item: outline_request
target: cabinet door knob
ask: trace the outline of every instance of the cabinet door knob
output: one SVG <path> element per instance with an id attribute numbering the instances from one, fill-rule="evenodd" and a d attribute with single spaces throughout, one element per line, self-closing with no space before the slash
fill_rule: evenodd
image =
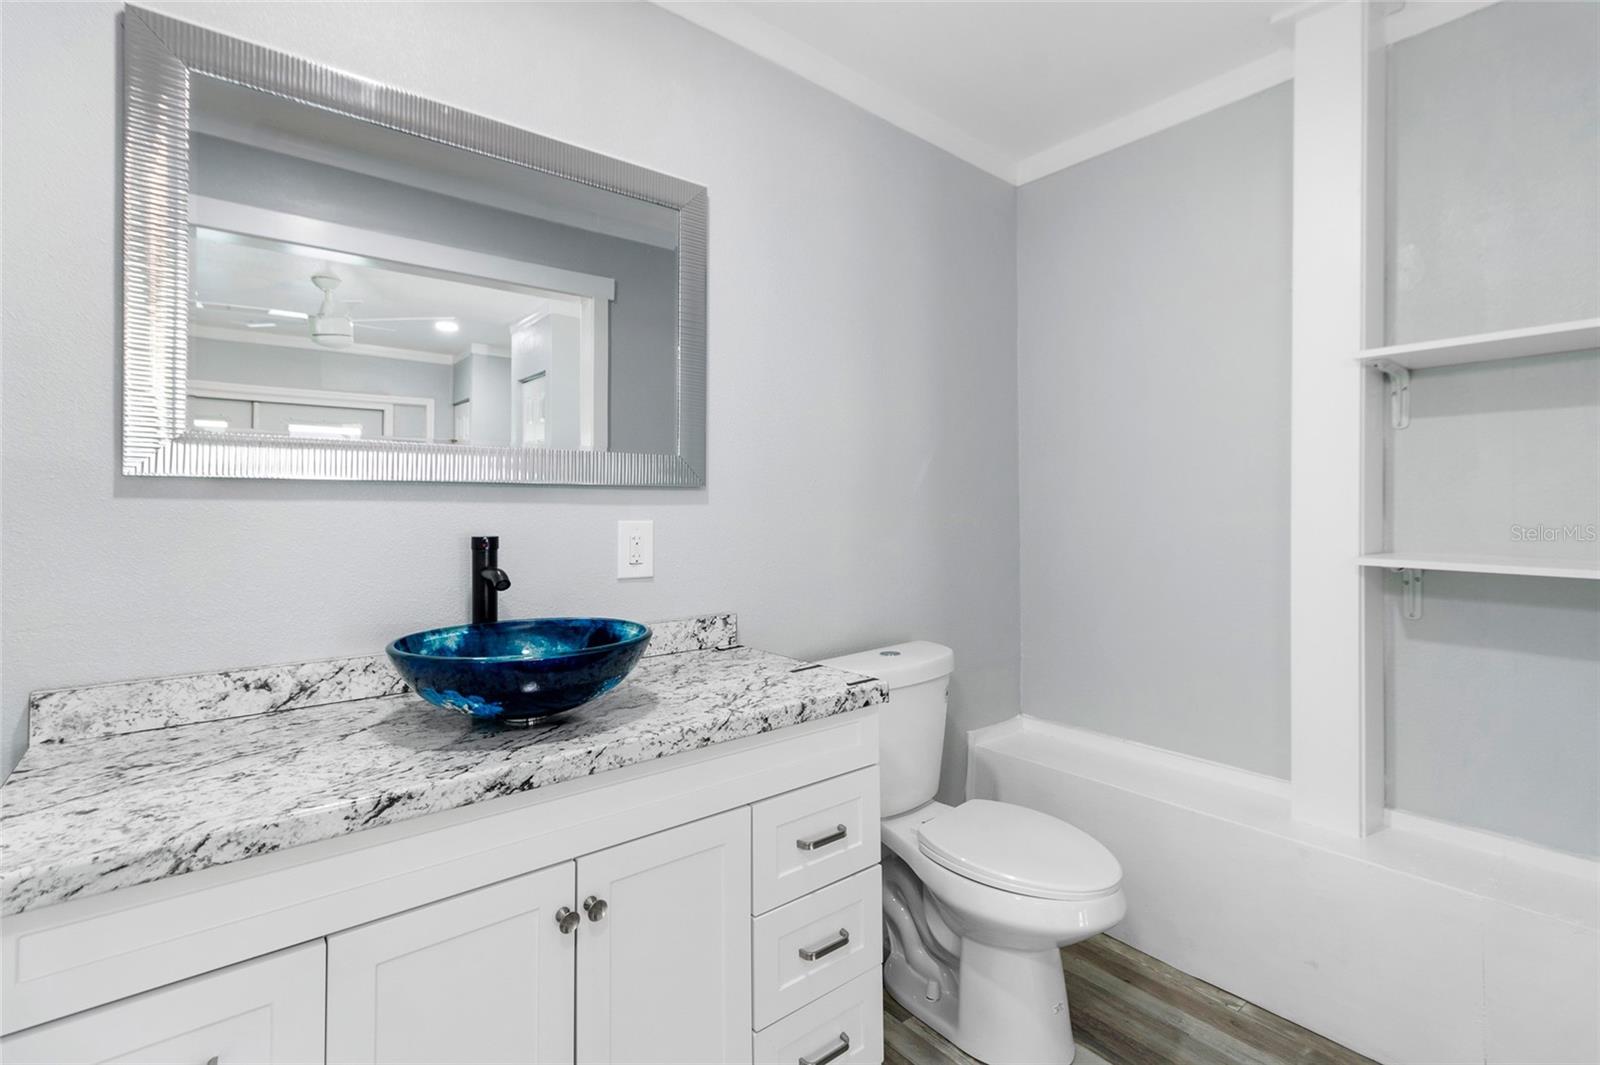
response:
<path id="1" fill-rule="evenodd" d="M 602 920 L 607 912 L 608 906 L 606 901 L 591 895 L 586 898 L 582 904 L 585 912 L 591 921 L 598 922 Z"/>
<path id="2" fill-rule="evenodd" d="M 840 927 L 837 936 L 822 944 L 812 947 L 803 947 L 798 950 L 799 957 L 805 961 L 813 961 L 821 958 L 847 945 L 851 939 L 848 930 Z"/>
<path id="3" fill-rule="evenodd" d="M 569 907 L 564 906 L 557 910 L 555 916 L 561 934 L 571 934 L 579 925 L 581 918 L 578 913 Z"/>
<path id="4" fill-rule="evenodd" d="M 798 1059 L 798 1065 L 826 1065 L 849 1051 L 850 1043 L 848 1033 L 840 1032 L 835 1043 L 831 1045 L 824 1051 L 814 1058 L 802 1056 Z"/>
<path id="5" fill-rule="evenodd" d="M 843 824 L 838 824 L 834 830 L 809 837 L 797 839 L 796 844 L 797 848 L 803 851 L 812 851 L 845 839 L 847 834 L 847 827 Z"/>

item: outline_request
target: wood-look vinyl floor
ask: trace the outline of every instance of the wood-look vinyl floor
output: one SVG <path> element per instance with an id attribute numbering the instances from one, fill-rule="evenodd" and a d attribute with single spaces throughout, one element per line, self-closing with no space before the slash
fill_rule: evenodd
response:
<path id="1" fill-rule="evenodd" d="M 1375 1065 L 1371 1060 L 1238 997 L 1188 975 L 1102 934 L 1062 951 L 1072 1022 L 1078 1049 L 1074 1065 Z M 973 1065 L 977 1063 L 905 1011 L 885 993 L 885 1065 Z"/>

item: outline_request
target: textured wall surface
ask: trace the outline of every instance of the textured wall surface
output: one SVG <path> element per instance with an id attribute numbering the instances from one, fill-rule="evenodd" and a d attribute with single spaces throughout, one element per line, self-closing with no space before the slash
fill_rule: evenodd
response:
<path id="1" fill-rule="evenodd" d="M 1278 776 L 1288 774 L 1288 394 L 1291 89 L 1280 86 L 1021 188 L 1019 197 L 1018 246 L 1023 712 Z"/>
<path id="2" fill-rule="evenodd" d="M 746 643 L 808 658 L 917 637 L 949 643 L 957 654 L 950 736 L 1016 713 L 1018 648 L 1014 189 L 652 5 L 162 4 L 175 15 L 689 179 L 710 188 L 709 483 L 701 492 L 126 479 L 118 473 L 118 4 L 3 5 L 3 474 L 3 748 L 7 767 L 23 750 L 27 691 L 82 682 L 372 652 L 396 633 L 465 616 L 469 534 L 498 533 L 512 585 L 501 608 L 507 616 L 589 611 L 652 618 L 737 609 Z M 614 579 L 615 521 L 655 519 L 656 578 L 621 584 Z M 958 795 L 965 752 L 949 743 L 945 795 Z"/>

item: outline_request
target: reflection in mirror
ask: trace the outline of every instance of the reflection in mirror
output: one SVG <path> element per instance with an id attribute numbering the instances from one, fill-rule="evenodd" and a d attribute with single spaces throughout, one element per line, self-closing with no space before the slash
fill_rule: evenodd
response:
<path id="1" fill-rule="evenodd" d="M 211 78 L 195 76 L 191 96 L 191 282 L 187 417 L 192 432 L 343 439 L 387 439 L 475 445 L 670 453 L 676 449 L 677 211 Z"/>

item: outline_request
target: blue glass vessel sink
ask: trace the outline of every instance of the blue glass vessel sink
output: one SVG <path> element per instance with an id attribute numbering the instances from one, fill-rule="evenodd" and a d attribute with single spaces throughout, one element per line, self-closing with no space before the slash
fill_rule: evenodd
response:
<path id="1" fill-rule="evenodd" d="M 481 720 L 522 721 L 563 712 L 590 702 L 618 685 L 640 660 L 652 631 L 640 622 L 606 618 L 538 618 L 432 629 L 399 637 L 387 647 L 388 656 L 411 687 L 428 702 Z"/>

